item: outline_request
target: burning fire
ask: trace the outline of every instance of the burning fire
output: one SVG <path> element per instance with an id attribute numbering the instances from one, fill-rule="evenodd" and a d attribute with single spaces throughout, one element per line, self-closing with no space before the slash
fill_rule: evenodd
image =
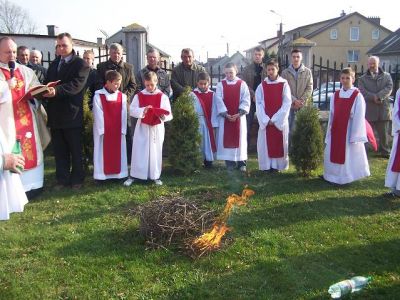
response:
<path id="1" fill-rule="evenodd" d="M 230 229 L 226 224 L 234 206 L 242 206 L 247 204 L 247 201 L 250 196 L 254 195 L 254 191 L 250 189 L 246 188 L 243 191 L 241 196 L 234 194 L 230 195 L 227 199 L 227 202 L 223 211 L 220 216 L 216 219 L 210 232 L 207 232 L 197 238 L 191 243 L 191 247 L 195 252 L 199 254 L 198 257 L 202 256 L 203 254 L 217 249 L 220 247 L 222 238 Z"/>

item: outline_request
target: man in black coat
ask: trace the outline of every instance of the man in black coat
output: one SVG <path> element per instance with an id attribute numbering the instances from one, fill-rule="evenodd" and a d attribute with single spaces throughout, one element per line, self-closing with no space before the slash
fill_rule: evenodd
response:
<path id="1" fill-rule="evenodd" d="M 48 125 L 51 129 L 51 134 L 54 151 L 56 166 L 56 176 L 58 185 L 58 189 L 64 186 L 71 186 L 75 189 L 79 189 L 82 185 L 84 178 L 82 147 L 83 113 L 83 102 L 84 90 L 90 68 L 85 61 L 76 55 L 73 47 L 72 36 L 68 33 L 62 33 L 57 36 L 56 44 L 57 52 L 60 56 L 55 59 L 50 65 L 47 74 L 46 83 L 53 81 L 61 80 L 60 83 L 43 96 L 48 99 L 47 109 L 48 115 Z"/>

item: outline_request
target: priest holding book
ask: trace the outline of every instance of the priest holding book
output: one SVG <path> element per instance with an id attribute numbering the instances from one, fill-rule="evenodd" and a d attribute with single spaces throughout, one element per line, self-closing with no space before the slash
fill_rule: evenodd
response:
<path id="1" fill-rule="evenodd" d="M 0 39 L 0 81 L 7 83 L 8 87 L 7 92 L 0 92 L 0 126 L 6 138 L 6 147 L 5 151 L 11 152 L 18 136 L 20 140 L 22 151 L 25 161 L 25 168 L 21 175 L 21 179 L 23 186 L 28 198 L 33 198 L 41 192 L 43 185 L 44 172 L 43 153 L 37 124 L 36 113 L 39 103 L 33 99 L 19 101 L 31 88 L 40 84 L 35 74 L 30 68 L 16 63 L 16 56 L 17 44 L 9 37 L 5 36 Z"/>

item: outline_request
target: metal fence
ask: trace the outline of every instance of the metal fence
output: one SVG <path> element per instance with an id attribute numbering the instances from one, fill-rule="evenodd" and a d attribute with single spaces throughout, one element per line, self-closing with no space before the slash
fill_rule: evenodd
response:
<path id="1" fill-rule="evenodd" d="M 98 50 L 97 55 L 95 55 L 94 60 L 94 64 L 95 66 L 100 63 L 104 61 L 107 61 L 109 57 L 109 51 L 108 45 L 105 45 L 105 47 L 99 47 Z M 45 66 L 48 66 L 53 60 L 57 58 L 57 57 L 56 53 L 51 54 L 49 50 L 45 54 L 42 50 L 41 52 L 42 56 L 42 60 L 41 64 Z M 79 56 L 81 56 L 79 50 L 75 53 Z M 124 60 L 126 60 L 126 53 L 123 53 Z"/>
<path id="2" fill-rule="evenodd" d="M 346 67 L 352 67 L 356 74 L 355 86 L 357 86 L 358 79 L 364 72 L 364 66 L 359 67 L 356 65 L 346 64 L 342 63 L 338 64 L 335 62 L 331 63 L 329 59 L 324 61 L 321 56 L 318 61 L 313 54 L 311 68 L 313 76 L 314 87 L 313 85 L 312 101 L 314 106 L 322 110 L 327 110 L 329 107 L 330 98 L 334 91 L 340 88 L 340 71 Z M 206 68 L 211 78 L 211 88 L 215 90 L 216 84 L 222 80 L 225 76 L 223 72 L 223 67 L 220 66 L 216 67 L 211 66 L 211 67 Z M 392 77 L 394 85 L 392 93 L 393 97 L 400 85 L 400 66 L 396 65 L 393 69 L 390 65 L 387 69 L 384 64 L 382 68 L 389 73 Z M 98 47 L 98 56 L 95 56 L 95 65 L 101 62 L 108 60 L 109 57 L 107 44 L 105 47 Z M 52 59 L 49 51 L 46 55 L 42 52 L 42 64 L 48 64 L 56 58 L 56 54 Z M 289 66 L 289 60 L 287 55 L 282 59 L 278 58 L 281 71 Z M 161 68 L 170 73 L 175 66 L 173 61 L 169 67 L 166 61 L 161 61 Z M 244 66 L 238 66 L 238 76 L 243 72 Z M 126 59 L 126 55 L 124 52 L 124 59 Z M 80 55 L 78 51 L 76 55 Z"/>
<path id="3" fill-rule="evenodd" d="M 329 110 L 330 98 L 334 91 L 340 89 L 340 71 L 346 67 L 351 67 L 354 71 L 356 76 L 355 85 L 356 87 L 358 84 L 358 78 L 364 74 L 366 70 L 364 72 L 364 66 L 358 67 L 357 65 L 345 64 L 342 63 L 338 65 L 335 61 L 332 65 L 329 60 L 323 61 L 321 56 L 317 62 L 315 56 L 313 56 L 312 64 L 311 68 L 314 81 L 314 90 L 312 96 L 313 105 L 323 110 Z M 382 69 L 390 74 L 392 78 L 394 86 L 393 87 L 392 95 L 393 97 L 399 87 L 400 73 L 400 66 L 396 65 L 393 69 L 390 65 L 387 69 L 383 64 Z"/>

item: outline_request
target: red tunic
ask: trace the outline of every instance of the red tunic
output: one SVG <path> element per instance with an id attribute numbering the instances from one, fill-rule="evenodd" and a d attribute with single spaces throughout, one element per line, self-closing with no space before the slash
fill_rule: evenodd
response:
<path id="1" fill-rule="evenodd" d="M 24 169 L 28 170 L 37 167 L 37 155 L 36 140 L 33 121 L 34 123 L 32 112 L 29 106 L 29 101 L 19 101 L 25 94 L 25 84 L 24 79 L 19 69 L 16 69 L 14 74 L 17 84 L 11 91 L 15 126 L 16 131 L 16 135 L 21 138 L 21 143 L 22 153 L 25 159 L 25 164 Z M 10 71 L 5 69 L 1 69 L 4 75 L 6 80 L 11 79 Z"/>
<path id="2" fill-rule="evenodd" d="M 222 80 L 223 90 L 223 97 L 225 105 L 227 109 L 227 114 L 232 115 L 237 114 L 239 110 L 240 96 L 241 80 L 238 80 L 235 84 L 231 85 L 227 84 L 226 80 Z M 224 125 L 224 133 L 223 142 L 224 148 L 239 148 L 240 130 L 240 117 L 234 122 L 232 122 L 226 119 L 225 118 Z"/>
<path id="3" fill-rule="evenodd" d="M 358 90 L 355 90 L 349 98 L 340 98 L 340 90 L 335 92 L 334 99 L 334 112 L 331 130 L 331 146 L 330 159 L 332 163 L 343 164 L 345 163 L 346 146 L 346 142 L 347 132 L 351 109 L 352 109 L 354 102 L 359 92 Z"/>
<path id="4" fill-rule="evenodd" d="M 197 91 L 194 91 L 194 92 L 198 99 L 202 107 L 207 126 L 209 133 L 212 150 L 214 152 L 216 152 L 216 145 L 212 126 L 211 121 L 212 106 L 213 100 L 213 92 L 201 93 Z"/>
<path id="5" fill-rule="evenodd" d="M 157 109 L 159 109 L 161 105 L 161 99 L 163 94 L 161 92 L 156 94 L 145 94 L 141 92 L 138 94 L 139 106 L 140 107 L 145 107 L 151 105 L 151 106 L 156 109 L 147 111 L 146 115 L 142 118 L 141 123 L 142 123 L 153 126 L 162 123 L 157 114 Z"/>
<path id="6" fill-rule="evenodd" d="M 284 83 L 282 82 L 275 84 L 269 84 L 263 80 L 262 84 L 264 96 L 264 101 L 265 111 L 266 115 L 270 118 L 282 107 L 283 97 L 283 93 Z M 266 130 L 266 135 L 268 156 L 271 158 L 282 158 L 284 155 L 284 147 L 283 132 L 274 125 L 267 125 Z"/>
<path id="7" fill-rule="evenodd" d="M 121 172 L 121 152 L 122 112 L 122 93 L 118 92 L 117 101 L 107 101 L 105 94 L 99 94 L 101 101 L 103 110 L 104 120 L 104 128 L 103 151 L 103 162 L 104 174 L 109 175 L 113 174 L 117 174 Z"/>

